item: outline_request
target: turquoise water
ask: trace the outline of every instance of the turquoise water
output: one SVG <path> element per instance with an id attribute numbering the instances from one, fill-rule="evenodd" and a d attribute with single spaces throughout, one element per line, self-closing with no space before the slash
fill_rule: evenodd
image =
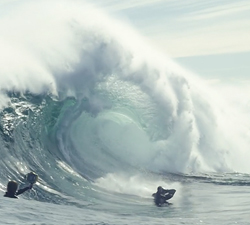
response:
<path id="1" fill-rule="evenodd" d="M 33 200 L 28 193 L 18 200 L 1 197 L 1 223 L 6 224 L 99 224 L 190 224 L 249 224 L 249 186 L 217 185 L 209 183 L 192 182 L 181 185 L 181 189 L 171 201 L 172 204 L 166 207 L 155 207 L 150 198 L 146 197 L 117 195 L 110 197 L 109 202 L 102 201 L 89 203 L 78 201 L 79 204 L 73 203 L 73 206 L 66 202 L 58 204 Z M 40 191 L 36 187 L 34 191 Z M 119 199 L 119 203 L 115 200 Z"/>

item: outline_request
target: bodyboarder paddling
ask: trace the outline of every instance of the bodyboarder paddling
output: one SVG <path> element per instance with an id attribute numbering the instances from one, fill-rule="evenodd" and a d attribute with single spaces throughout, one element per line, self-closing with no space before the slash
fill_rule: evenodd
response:
<path id="1" fill-rule="evenodd" d="M 28 190 L 32 189 L 33 185 L 34 184 L 31 184 L 27 187 L 21 189 L 20 188 L 17 192 L 18 184 L 17 182 L 12 180 L 13 181 L 9 181 L 7 185 L 7 191 L 4 196 L 5 197 L 14 198 L 18 198 L 17 195 L 19 195 L 23 193 Z"/>
<path id="2" fill-rule="evenodd" d="M 28 190 L 32 189 L 33 185 L 38 179 L 38 175 L 33 172 L 30 172 L 25 176 L 27 181 L 30 183 L 27 187 L 20 189 L 17 192 L 18 187 L 18 183 L 15 181 L 9 181 L 7 185 L 7 191 L 4 196 L 5 197 L 14 198 L 18 198 L 17 196 L 27 191 Z"/>
<path id="3" fill-rule="evenodd" d="M 157 189 L 157 192 L 151 195 L 154 197 L 154 201 L 156 206 L 161 206 L 167 203 L 168 204 L 167 200 L 171 199 L 174 195 L 176 191 L 175 189 L 163 189 L 160 185 Z"/>

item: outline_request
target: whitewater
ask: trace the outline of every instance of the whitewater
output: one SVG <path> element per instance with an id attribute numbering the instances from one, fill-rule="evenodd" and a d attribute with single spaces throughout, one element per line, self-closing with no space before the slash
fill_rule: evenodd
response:
<path id="1" fill-rule="evenodd" d="M 249 216 L 250 182 L 250 123 L 249 116 L 250 110 L 249 83 L 215 84 L 181 67 L 171 59 L 157 50 L 141 35 L 132 27 L 83 1 L 46 0 L 40 1 L 19 0 L 2 4 L 0 8 L 0 186 L 1 195 L 0 214 L 0 224 L 180 224 L 250 224 Z M 36 172 L 40 177 L 33 189 L 20 196 L 18 200 L 3 197 L 9 180 L 17 180 L 21 187 L 26 186 L 25 175 L 31 171 Z M 167 207 L 156 207 L 151 196 L 159 185 L 178 190 Z"/>

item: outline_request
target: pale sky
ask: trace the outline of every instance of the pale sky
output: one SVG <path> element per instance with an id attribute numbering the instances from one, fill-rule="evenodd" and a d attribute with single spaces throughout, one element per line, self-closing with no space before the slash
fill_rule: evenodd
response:
<path id="1" fill-rule="evenodd" d="M 91 2 L 103 8 L 113 14 L 124 18 L 128 21 L 145 35 L 149 37 L 162 47 L 172 56 L 176 57 L 215 54 L 241 52 L 250 51 L 250 0 L 226 0 L 222 1 L 214 0 L 128 0 L 124 1 L 116 0 L 91 0 Z"/>
<path id="2" fill-rule="evenodd" d="M 250 0 L 123 0 L 79 0 L 86 1 L 102 9 L 112 16 L 129 24 L 150 41 L 160 51 L 173 58 L 183 66 L 200 75 L 214 78 L 218 76 L 222 77 L 239 78 L 250 79 Z M 13 1 L 22 1 L 20 0 L 0 0 L 0 4 Z"/>
<path id="3" fill-rule="evenodd" d="M 250 0 L 128 0 L 124 1 L 118 0 L 90 0 L 88 1 L 103 9 L 119 19 L 124 20 L 130 24 L 144 36 L 148 38 L 159 50 L 174 58 L 181 64 L 193 71 L 202 75 L 210 77 L 215 77 L 220 76 L 224 77 L 237 78 L 241 77 L 250 79 Z"/>

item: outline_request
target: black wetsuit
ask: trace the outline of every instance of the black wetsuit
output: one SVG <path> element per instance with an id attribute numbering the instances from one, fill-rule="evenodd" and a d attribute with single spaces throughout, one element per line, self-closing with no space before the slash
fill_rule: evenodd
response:
<path id="1" fill-rule="evenodd" d="M 168 190 L 162 189 L 162 191 L 160 192 L 158 191 L 152 195 L 154 197 L 154 201 L 157 206 L 161 206 L 166 203 L 167 203 L 167 199 L 168 201 L 171 197 L 172 198 L 176 191 L 175 189 L 166 189 Z"/>
<path id="2" fill-rule="evenodd" d="M 154 201 L 157 206 L 161 206 L 165 201 L 164 199 L 164 195 L 160 194 L 162 193 L 157 192 L 152 196 L 154 197 Z"/>
<path id="3" fill-rule="evenodd" d="M 19 195 L 32 188 L 29 186 L 27 187 L 26 187 L 22 189 L 20 189 L 14 194 L 7 192 L 5 193 L 4 197 L 14 198 L 18 198 L 17 195 Z"/>

